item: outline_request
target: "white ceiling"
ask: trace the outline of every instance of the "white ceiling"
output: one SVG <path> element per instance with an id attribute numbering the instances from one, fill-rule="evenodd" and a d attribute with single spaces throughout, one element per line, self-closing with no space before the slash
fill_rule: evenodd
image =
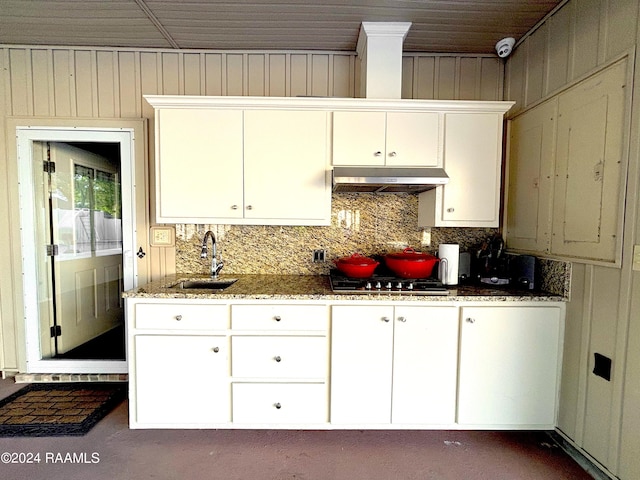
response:
<path id="1" fill-rule="evenodd" d="M 354 51 L 361 21 L 408 21 L 413 23 L 404 44 L 404 51 L 489 54 L 494 53 L 497 40 L 510 36 L 517 40 L 564 0 L 178 0 L 0 0 L 0 44 L 52 45 L 231 50 L 339 50 Z"/>

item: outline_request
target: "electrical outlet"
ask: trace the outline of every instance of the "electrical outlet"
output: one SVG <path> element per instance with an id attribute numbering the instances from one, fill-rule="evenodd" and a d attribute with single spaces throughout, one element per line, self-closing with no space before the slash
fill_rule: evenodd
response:
<path id="1" fill-rule="evenodd" d="M 640 271 L 640 245 L 634 245 L 633 252 L 633 256 L 632 269 L 635 271 Z"/>
<path id="2" fill-rule="evenodd" d="M 325 262 L 326 260 L 326 251 L 322 249 L 318 249 L 313 251 L 313 261 L 314 263 L 318 263 Z"/>

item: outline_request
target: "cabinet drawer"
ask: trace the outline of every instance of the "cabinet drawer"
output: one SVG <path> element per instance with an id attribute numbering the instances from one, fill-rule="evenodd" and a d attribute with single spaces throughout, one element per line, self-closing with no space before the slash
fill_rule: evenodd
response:
<path id="1" fill-rule="evenodd" d="M 228 328 L 228 307 L 224 305 L 208 305 L 169 303 L 160 303 L 158 304 L 136 304 L 135 309 L 135 327 L 139 329 L 161 329 L 184 330 L 223 330 Z"/>
<path id="2" fill-rule="evenodd" d="M 232 305 L 232 328 L 238 330 L 272 330 L 276 331 L 283 330 L 326 331 L 328 324 L 328 311 L 326 306 L 294 305 Z"/>
<path id="3" fill-rule="evenodd" d="M 232 376 L 237 377 L 282 378 L 325 378 L 327 374 L 328 356 L 328 347 L 326 337 L 306 337 L 292 336 L 288 337 L 248 336 L 233 336 L 232 341 Z"/>
<path id="4" fill-rule="evenodd" d="M 288 384 L 282 383 L 236 383 L 232 385 L 233 399 L 233 423 L 257 423 L 286 424 L 299 423 L 303 424 L 314 423 L 324 423 L 328 421 L 327 404 L 327 389 L 324 383 L 303 384 L 299 383 Z"/>

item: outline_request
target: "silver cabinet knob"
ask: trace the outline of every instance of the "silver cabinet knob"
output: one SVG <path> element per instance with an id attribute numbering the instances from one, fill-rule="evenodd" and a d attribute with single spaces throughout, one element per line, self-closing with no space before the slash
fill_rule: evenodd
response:
<path id="1" fill-rule="evenodd" d="M 275 355 L 274 360 L 279 363 L 282 360 L 280 356 L 276 356 Z"/>
<path id="2" fill-rule="evenodd" d="M 280 320 L 281 322 L 281 316 L 277 315 L 273 317 L 275 321 L 279 322 Z"/>
<path id="3" fill-rule="evenodd" d="M 281 409 L 282 406 L 281 403 L 278 402 L 274 404 L 274 407 L 277 409 Z"/>
<path id="4" fill-rule="evenodd" d="M 407 321 L 406 317 L 400 316 L 399 318 L 398 316 L 398 321 L 402 322 L 406 322 Z"/>
<path id="5" fill-rule="evenodd" d="M 183 317 L 181 316 L 183 315 L 176 315 L 175 318 L 176 321 L 181 321 Z"/>
<path id="6" fill-rule="evenodd" d="M 468 323 L 472 323 L 471 324 L 475 323 L 475 319 L 471 318 L 466 318 L 466 320 L 464 320 Z"/>
<path id="7" fill-rule="evenodd" d="M 374 151 L 374 156 L 376 157 L 380 157 L 382 154 L 382 152 L 380 151 L 376 151 L 375 153 Z"/>
<path id="8" fill-rule="evenodd" d="M 394 151 L 392 152 L 390 152 L 389 155 L 391 157 L 396 157 L 397 155 L 398 154 Z"/>
<path id="9" fill-rule="evenodd" d="M 235 204 L 231 206 L 232 211 L 233 210 L 237 210 L 238 209 L 238 205 L 235 205 Z"/>
<path id="10" fill-rule="evenodd" d="M 215 347 L 212 349 L 214 353 L 218 353 L 220 351 L 219 347 Z"/>
<path id="11" fill-rule="evenodd" d="M 449 213 L 451 213 L 455 211 L 455 209 L 451 207 L 449 209 L 448 207 L 446 211 Z"/>
<path id="12" fill-rule="evenodd" d="M 247 210 L 251 210 L 253 209 L 252 205 L 248 205 L 246 208 Z"/>
<path id="13" fill-rule="evenodd" d="M 390 322 L 390 321 L 389 317 L 385 317 L 387 316 L 383 317 L 382 316 L 382 320 L 385 322 Z"/>

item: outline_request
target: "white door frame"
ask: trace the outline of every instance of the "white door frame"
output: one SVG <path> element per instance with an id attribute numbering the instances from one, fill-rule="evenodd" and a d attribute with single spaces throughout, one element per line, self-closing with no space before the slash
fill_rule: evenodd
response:
<path id="1" fill-rule="evenodd" d="M 24 305 L 24 311 L 26 350 L 26 373 L 127 373 L 127 360 L 88 360 L 42 359 L 40 344 L 36 252 L 37 246 L 34 197 L 33 155 L 32 142 L 43 141 L 70 142 L 102 142 L 121 143 L 122 228 L 123 232 L 123 286 L 125 290 L 135 287 L 137 271 L 137 263 L 134 258 L 136 239 L 135 178 L 134 132 L 132 128 L 36 127 L 16 127 L 18 162 L 19 194 Z"/>

